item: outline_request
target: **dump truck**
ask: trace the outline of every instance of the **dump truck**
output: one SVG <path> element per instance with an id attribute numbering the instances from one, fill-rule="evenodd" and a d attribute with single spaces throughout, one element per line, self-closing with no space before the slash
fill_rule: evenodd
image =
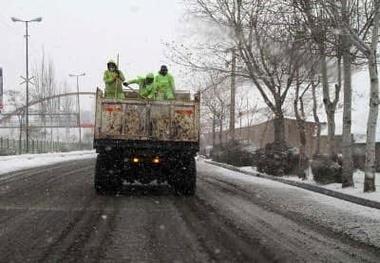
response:
<path id="1" fill-rule="evenodd" d="M 192 96 L 189 91 L 175 91 L 175 100 L 152 100 L 141 98 L 137 89 L 125 90 L 126 99 L 105 98 L 102 90 L 97 87 L 96 96 L 96 107 L 93 145 L 97 153 L 94 181 L 94 186 L 97 193 L 102 194 L 113 192 L 121 186 L 127 184 L 148 184 L 152 182 L 160 184 L 167 183 L 179 194 L 189 196 L 194 195 L 196 187 L 196 168 L 195 157 L 199 149 L 200 111 L 200 105 L 199 94 Z"/>

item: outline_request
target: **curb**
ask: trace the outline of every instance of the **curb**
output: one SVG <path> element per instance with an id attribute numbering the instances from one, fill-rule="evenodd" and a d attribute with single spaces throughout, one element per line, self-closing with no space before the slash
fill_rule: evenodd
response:
<path id="1" fill-rule="evenodd" d="M 246 171 L 234 166 L 222 163 L 214 162 L 215 161 L 204 160 L 204 162 L 225 168 L 234 171 L 242 173 L 253 176 L 267 179 L 275 181 L 298 187 L 315 192 L 323 194 L 354 203 L 365 206 L 377 209 L 380 209 L 380 202 L 375 201 L 362 198 L 338 192 L 332 190 L 317 186 L 295 181 L 292 181 L 264 174 Z"/>

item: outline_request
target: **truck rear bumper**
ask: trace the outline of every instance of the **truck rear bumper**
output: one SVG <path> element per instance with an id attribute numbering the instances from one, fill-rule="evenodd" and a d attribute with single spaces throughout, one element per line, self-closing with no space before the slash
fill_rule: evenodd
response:
<path id="1" fill-rule="evenodd" d="M 93 144 L 96 151 L 98 153 L 114 151 L 118 151 L 135 153 L 136 152 L 140 153 L 143 152 L 150 153 L 153 155 L 157 152 L 161 153 L 160 156 L 166 153 L 177 152 L 182 152 L 195 155 L 195 153 L 199 151 L 199 142 L 177 141 L 156 141 L 148 140 L 144 141 L 138 140 L 126 140 L 104 139 L 96 139 Z"/>

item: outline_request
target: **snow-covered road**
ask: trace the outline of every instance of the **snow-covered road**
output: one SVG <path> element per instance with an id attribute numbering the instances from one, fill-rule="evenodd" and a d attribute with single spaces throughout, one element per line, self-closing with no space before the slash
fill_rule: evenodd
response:
<path id="1" fill-rule="evenodd" d="M 200 172 L 211 174 L 216 174 L 228 183 L 237 187 L 243 191 L 252 191 L 254 187 L 261 190 L 255 195 L 267 203 L 270 208 L 276 207 L 285 213 L 304 218 L 305 220 L 317 225 L 324 226 L 331 230 L 371 244 L 377 246 L 380 250 L 380 210 L 359 205 L 322 194 L 313 192 L 274 181 L 257 177 L 254 177 L 222 168 L 208 165 L 198 165 Z"/>
<path id="2" fill-rule="evenodd" d="M 198 177 L 196 196 L 192 197 L 178 197 L 168 185 L 134 186 L 123 186 L 117 195 L 100 196 L 95 193 L 93 186 L 95 154 L 90 152 L 86 158 L 80 158 L 84 153 L 78 153 L 78 157 L 71 161 L 62 156 L 57 158 L 66 162 L 41 166 L 0 175 L 0 191 L 0 262 L 44 261 L 135 262 L 362 262 L 380 262 L 380 242 L 379 238 L 380 210 L 364 207 L 285 184 L 232 171 L 206 163 L 202 160 L 197 161 Z"/>

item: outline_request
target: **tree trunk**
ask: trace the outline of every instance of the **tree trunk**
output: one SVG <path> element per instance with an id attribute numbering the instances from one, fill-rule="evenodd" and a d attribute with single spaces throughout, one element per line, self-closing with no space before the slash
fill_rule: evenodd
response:
<path id="1" fill-rule="evenodd" d="M 335 145 L 335 127 L 336 129 L 335 120 L 335 110 L 328 106 L 327 105 L 325 109 L 326 111 L 327 116 L 328 134 L 328 155 L 332 158 L 336 156 Z"/>
<path id="2" fill-rule="evenodd" d="M 374 16 L 372 36 L 371 44 L 371 48 L 368 53 L 369 74 L 370 78 L 370 105 L 367 126 L 366 158 L 365 167 L 365 171 L 364 192 L 372 192 L 376 191 L 375 181 L 376 163 L 376 132 L 378 115 L 379 105 L 379 83 L 377 67 L 377 54 L 376 54 L 378 42 L 378 38 L 380 18 L 380 1 L 374 1 Z"/>
<path id="3" fill-rule="evenodd" d="M 306 127 L 305 118 L 304 105 L 302 97 L 302 95 L 299 99 L 300 103 L 301 107 L 300 105 L 301 116 L 298 120 L 299 131 L 300 133 L 300 162 L 302 165 L 303 168 L 304 166 L 304 162 L 306 159 Z"/>
<path id="4" fill-rule="evenodd" d="M 335 148 L 335 108 L 334 104 L 330 101 L 329 89 L 327 73 L 327 67 L 326 56 L 324 50 L 324 48 L 321 48 L 321 72 L 322 76 L 323 96 L 323 102 L 325 106 L 325 111 L 327 116 L 328 134 L 328 154 L 331 158 L 335 157 L 336 153 Z"/>
<path id="5" fill-rule="evenodd" d="M 313 114 L 314 120 L 316 124 L 317 131 L 316 132 L 316 144 L 314 153 L 315 155 L 319 155 L 320 153 L 320 147 L 321 141 L 320 143 L 321 130 L 321 126 L 319 118 L 317 111 L 317 105 L 316 90 L 316 85 L 312 84 L 313 103 Z"/>
<path id="6" fill-rule="evenodd" d="M 299 69 L 297 69 L 297 78 L 296 91 L 295 98 L 293 104 L 295 114 L 296 118 L 297 126 L 299 132 L 300 140 L 300 149 L 298 167 L 298 171 L 297 173 L 299 177 L 305 179 L 305 171 L 304 173 L 305 168 L 306 152 L 305 150 L 306 146 L 306 138 L 305 125 L 303 105 L 302 97 L 299 94 L 300 85 L 299 78 Z M 300 113 L 298 107 L 298 102 L 300 102 L 301 114 Z"/>
<path id="7" fill-rule="evenodd" d="M 219 123 L 219 144 L 222 144 L 223 140 L 223 122 L 222 118 L 220 118 Z"/>
<path id="8" fill-rule="evenodd" d="M 352 147 L 352 142 L 351 125 L 352 121 L 351 116 L 352 100 L 351 77 L 351 64 L 349 54 L 344 54 L 343 58 L 344 70 L 344 105 L 343 120 L 342 143 L 342 153 L 343 157 L 342 168 L 342 187 L 354 187 L 353 176 L 353 170 Z"/>
<path id="9" fill-rule="evenodd" d="M 282 113 L 277 113 L 276 116 L 273 121 L 274 127 L 274 141 L 278 144 L 282 146 L 284 146 L 286 145 L 285 134 L 285 126 L 283 113 L 281 112 Z"/>
<path id="10" fill-rule="evenodd" d="M 265 123 L 264 130 L 261 135 L 260 141 L 260 145 L 259 148 L 264 148 L 265 146 L 265 137 L 267 136 L 265 136 L 268 129 L 268 125 L 269 123 L 267 120 Z"/>
<path id="11" fill-rule="evenodd" d="M 341 36 L 343 49 L 343 64 L 344 86 L 344 102 L 343 119 L 342 142 L 342 153 L 343 157 L 342 164 L 342 188 L 350 187 L 354 187 L 353 176 L 352 144 L 351 125 L 352 121 L 351 117 L 352 101 L 351 66 L 351 58 L 350 49 L 351 45 L 350 40 L 348 35 Z M 347 5 L 346 1 L 342 1 L 342 8 L 343 20 L 349 25 L 349 15 L 347 11 Z"/>
<path id="12" fill-rule="evenodd" d="M 213 113 L 212 126 L 212 146 L 214 147 L 216 144 L 216 120 L 215 113 Z"/>
<path id="13" fill-rule="evenodd" d="M 376 161 L 376 153 L 375 149 L 376 143 L 376 130 L 378 114 L 379 102 L 379 88 L 377 66 L 375 50 L 371 50 L 369 57 L 369 64 L 370 86 L 370 100 L 369 107 L 370 105 L 367 127 L 366 155 L 365 167 L 365 171 L 364 192 L 371 192 L 376 191 L 375 183 Z"/>

